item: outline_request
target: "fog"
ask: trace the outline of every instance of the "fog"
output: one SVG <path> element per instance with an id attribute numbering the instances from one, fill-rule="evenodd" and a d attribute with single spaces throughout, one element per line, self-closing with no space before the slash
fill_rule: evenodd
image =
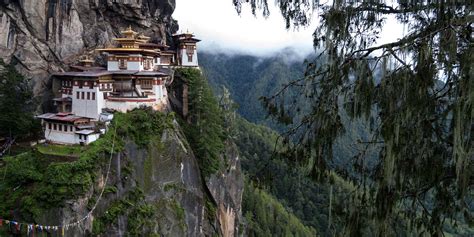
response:
<path id="1" fill-rule="evenodd" d="M 240 16 L 236 12 L 231 0 L 177 0 L 175 11 L 173 15 L 174 19 L 178 20 L 181 32 L 189 31 L 195 33 L 196 37 L 202 40 L 198 45 L 200 51 L 209 53 L 244 54 L 256 56 L 271 56 L 291 49 L 295 54 L 293 60 L 297 60 L 302 59 L 314 51 L 313 46 L 313 33 L 318 23 L 318 19 L 314 18 L 309 26 L 289 30 L 285 29 L 285 22 L 278 9 L 270 2 L 270 15 L 267 19 L 260 15 L 256 17 L 252 15 L 249 5 L 245 5 Z M 377 44 L 388 43 L 396 40 L 402 36 L 407 30 L 393 18 L 388 17 Z"/>
<path id="2" fill-rule="evenodd" d="M 234 54 L 248 54 L 258 56 L 268 56 L 289 47 L 294 48 L 297 53 L 306 54 L 313 51 L 312 42 L 312 34 L 315 28 L 315 23 L 309 26 L 298 30 L 286 30 L 283 18 L 276 7 L 271 6 L 271 15 L 266 19 L 261 16 L 254 17 L 251 13 L 249 7 L 243 9 L 241 16 L 237 14 L 231 0 L 176 0 L 177 5 L 173 16 L 178 22 L 180 26 L 180 31 L 184 32 L 189 31 L 195 33 L 196 37 L 204 41 L 199 43 L 199 49 L 208 52 Z"/>

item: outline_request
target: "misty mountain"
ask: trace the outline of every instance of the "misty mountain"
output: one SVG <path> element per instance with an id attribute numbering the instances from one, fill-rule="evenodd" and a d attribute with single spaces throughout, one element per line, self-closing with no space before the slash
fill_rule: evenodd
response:
<path id="1" fill-rule="evenodd" d="M 278 92 L 286 83 L 303 77 L 305 69 L 305 58 L 301 57 L 291 49 L 286 49 L 270 56 L 264 57 L 260 57 L 246 54 L 200 53 L 199 58 L 202 69 L 210 84 L 214 91 L 217 95 L 221 94 L 223 86 L 227 88 L 231 94 L 232 99 L 238 104 L 238 113 L 244 118 L 253 123 L 264 125 L 280 132 L 285 131 L 285 127 L 268 117 L 268 113 L 263 106 L 259 98 L 263 96 L 270 96 Z M 366 146 L 359 141 L 366 141 L 370 138 L 369 124 L 363 121 L 351 121 L 345 111 L 341 110 L 340 114 L 343 122 L 347 128 L 346 133 L 337 140 L 334 149 L 334 160 L 329 165 L 334 167 L 344 173 L 350 174 L 352 169 L 352 158 Z M 377 150 L 372 149 L 367 152 L 367 156 L 370 157 L 369 162 L 376 156 Z M 287 92 L 290 96 L 296 92 L 290 90 Z M 303 108 L 309 105 L 296 105 Z M 310 54 L 307 58 L 311 58 Z"/>

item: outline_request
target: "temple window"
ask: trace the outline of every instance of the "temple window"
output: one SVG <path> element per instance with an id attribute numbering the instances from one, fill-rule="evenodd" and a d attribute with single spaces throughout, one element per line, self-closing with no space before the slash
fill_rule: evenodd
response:
<path id="1" fill-rule="evenodd" d="M 193 55 L 192 54 L 188 54 L 188 62 L 192 62 L 193 60 Z"/>
<path id="2" fill-rule="evenodd" d="M 95 96 L 96 96 L 95 92 L 92 92 L 92 100 L 95 100 Z"/>
<path id="3" fill-rule="evenodd" d="M 48 123 L 48 129 L 51 130 L 52 128 L 52 124 L 50 123 Z"/>
<path id="4" fill-rule="evenodd" d="M 79 99 L 80 97 L 80 92 L 76 92 L 76 98 Z"/>
<path id="5" fill-rule="evenodd" d="M 87 92 L 87 100 L 90 100 L 90 92 Z"/>
<path id="6" fill-rule="evenodd" d="M 85 97 L 85 92 L 81 92 L 81 99 L 83 99 L 84 101 Z"/>
<path id="7" fill-rule="evenodd" d="M 141 80 L 141 87 L 144 89 L 151 89 L 152 87 L 152 81 L 150 80 Z"/>
<path id="8" fill-rule="evenodd" d="M 118 60 L 119 62 L 119 68 L 122 69 L 127 69 L 126 64 L 126 60 L 124 59 L 120 59 Z"/>
<path id="9" fill-rule="evenodd" d="M 188 54 L 192 54 L 194 51 L 194 47 L 189 45 L 187 46 L 186 47 L 186 53 Z"/>

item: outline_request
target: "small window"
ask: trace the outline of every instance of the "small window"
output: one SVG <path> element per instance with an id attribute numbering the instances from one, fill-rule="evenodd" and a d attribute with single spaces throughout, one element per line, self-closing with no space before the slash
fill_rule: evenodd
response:
<path id="1" fill-rule="evenodd" d="M 53 130 L 57 130 L 57 124 L 53 124 Z"/>
<path id="2" fill-rule="evenodd" d="M 48 129 L 51 130 L 52 128 L 52 124 L 50 123 L 48 123 Z"/>
<path id="3" fill-rule="evenodd" d="M 59 127 L 59 131 L 62 131 L 62 125 L 60 124 L 57 126 Z"/>
<path id="4" fill-rule="evenodd" d="M 124 59 L 119 59 L 119 68 L 122 69 L 126 69 L 127 68 L 126 65 L 126 60 Z"/>
<path id="5" fill-rule="evenodd" d="M 188 54 L 188 62 L 192 62 L 193 60 L 193 55 L 192 54 Z"/>
<path id="6" fill-rule="evenodd" d="M 87 100 L 90 100 L 90 92 L 87 92 Z"/>
<path id="7" fill-rule="evenodd" d="M 85 97 L 85 92 L 81 92 L 81 99 L 83 99 L 84 101 Z"/>
<path id="8" fill-rule="evenodd" d="M 96 97 L 96 93 L 94 92 L 92 92 L 92 100 L 93 100 L 97 99 L 94 97 Z"/>

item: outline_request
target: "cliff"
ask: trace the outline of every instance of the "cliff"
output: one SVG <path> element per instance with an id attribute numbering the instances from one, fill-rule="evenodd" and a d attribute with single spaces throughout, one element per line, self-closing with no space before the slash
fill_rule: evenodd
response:
<path id="1" fill-rule="evenodd" d="M 119 31 L 130 25 L 135 29 L 147 35 L 152 36 L 152 41 L 172 44 L 170 35 L 178 30 L 177 22 L 171 16 L 175 7 L 175 0 L 0 0 L 0 57 L 8 63 L 12 62 L 21 73 L 32 80 L 35 95 L 42 96 L 47 92 L 46 88 L 49 82 L 49 75 L 53 72 L 62 71 L 66 65 L 71 63 L 84 53 L 109 44 L 113 38 L 119 35 Z"/>
<path id="2" fill-rule="evenodd" d="M 0 216 L 6 219 L 52 226 L 59 226 L 73 223 L 86 217 L 83 221 L 68 227 L 65 231 L 65 236 L 230 236 L 237 236 L 239 232 L 243 183 L 238 155 L 235 144 L 229 143 L 223 155 L 227 161 L 226 169 L 221 169 L 207 181 L 203 181 L 197 161 L 184 134 L 172 114 L 168 115 L 148 110 L 136 110 L 125 114 L 116 114 L 114 124 L 107 134 L 89 147 L 75 148 L 81 150 L 62 152 L 65 147 L 46 146 L 40 145 L 33 150 L 14 157 L 5 158 L 5 166 L 0 168 L 7 178 L 0 187 L 0 192 L 8 194 L 0 196 Z M 18 232 L 12 227 L 4 235 Z M 60 231 L 49 230 L 50 234 L 60 234 Z M 21 232 L 27 232 L 25 226 Z M 113 146 L 114 152 L 110 155 Z"/>

